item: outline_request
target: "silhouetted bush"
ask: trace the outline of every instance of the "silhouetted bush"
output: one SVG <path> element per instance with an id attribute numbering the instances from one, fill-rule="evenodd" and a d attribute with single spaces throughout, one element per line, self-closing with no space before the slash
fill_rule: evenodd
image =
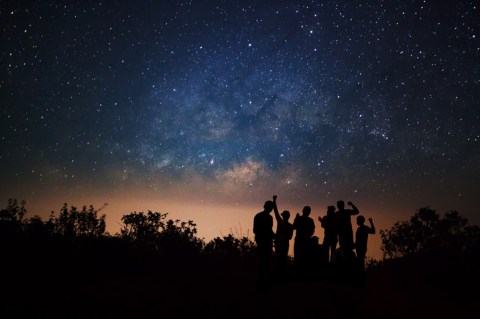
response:
<path id="1" fill-rule="evenodd" d="M 204 252 L 208 255 L 224 256 L 235 257 L 249 257 L 253 256 L 255 247 L 255 243 L 246 237 L 239 238 L 235 238 L 232 234 L 230 234 L 221 238 L 217 237 L 213 239 L 205 245 Z"/>
<path id="2" fill-rule="evenodd" d="M 436 253 L 465 252 L 474 250 L 479 248 L 480 238 L 480 229 L 477 225 L 468 226 L 468 220 L 455 211 L 447 212 L 442 219 L 434 210 L 427 207 L 421 208 L 407 221 L 396 222 L 390 230 L 380 230 L 382 242 L 381 248 L 384 258 L 390 258 L 403 257 L 419 253 Z"/>
<path id="3" fill-rule="evenodd" d="M 197 232 L 196 225 L 193 221 L 184 222 L 179 220 L 166 220 L 167 214 L 149 211 L 145 214 L 144 212 L 133 212 L 123 216 L 122 219 L 123 225 L 118 236 L 129 241 L 133 244 L 161 255 L 171 256 L 174 255 L 198 254 L 202 251 L 204 244 L 203 240 L 196 237 Z"/>

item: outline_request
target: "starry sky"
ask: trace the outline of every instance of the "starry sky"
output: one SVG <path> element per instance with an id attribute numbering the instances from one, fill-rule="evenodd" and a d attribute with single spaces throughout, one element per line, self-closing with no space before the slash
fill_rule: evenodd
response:
<path id="1" fill-rule="evenodd" d="M 373 218 L 378 229 L 389 229 L 395 221 L 408 219 L 420 207 L 429 206 L 441 213 L 456 209 L 473 224 L 479 224 L 478 199 L 480 175 L 480 5 L 479 1 L 242 1 L 0 1 L 1 50 L 0 55 L 0 199 L 6 204 L 9 197 L 27 201 L 28 214 L 46 217 L 65 203 L 79 207 L 92 204 L 107 215 L 107 226 L 112 234 L 119 230 L 121 216 L 133 211 L 159 211 L 173 218 L 196 221 L 200 236 L 209 239 L 230 233 L 251 237 L 253 215 L 262 209 L 264 201 L 278 194 L 279 209 L 300 212 L 304 205 L 311 205 L 317 236 L 324 237 L 317 217 L 326 214 L 326 207 L 341 199 L 354 202 L 364 216 Z M 379 258 L 380 235 L 372 235 L 369 254 Z"/>

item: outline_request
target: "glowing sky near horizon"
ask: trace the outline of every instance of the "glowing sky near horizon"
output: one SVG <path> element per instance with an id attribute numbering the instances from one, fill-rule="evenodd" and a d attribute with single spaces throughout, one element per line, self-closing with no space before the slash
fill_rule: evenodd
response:
<path id="1" fill-rule="evenodd" d="M 199 233 L 209 239 L 240 224 L 247 233 L 254 215 L 273 194 L 278 194 L 280 209 L 289 209 L 294 213 L 309 204 L 315 219 L 339 199 L 352 200 L 366 216 L 379 221 L 376 228 L 389 228 L 396 220 L 408 218 L 420 207 L 429 205 L 440 213 L 455 209 L 477 225 L 480 221 L 477 202 L 480 172 L 480 18 L 478 1 L 209 1 L 49 1 L 33 2 L 1 1 L 0 6 L 1 49 L 0 58 L 0 176 L 2 180 L 0 199 L 16 198 L 27 200 L 27 211 L 46 216 L 65 202 L 99 207 L 108 201 L 104 210 L 114 230 L 123 215 L 132 211 L 155 210 L 198 221 Z M 323 236 L 317 221 L 317 235 Z"/>

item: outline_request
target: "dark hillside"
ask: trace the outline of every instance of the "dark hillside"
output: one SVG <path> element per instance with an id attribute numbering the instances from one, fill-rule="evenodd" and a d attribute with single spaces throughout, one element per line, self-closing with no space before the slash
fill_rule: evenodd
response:
<path id="1" fill-rule="evenodd" d="M 0 318 L 27 317 L 95 318 L 99 317 L 174 318 L 370 318 L 476 318 L 480 312 L 480 251 L 478 247 L 479 227 L 467 227 L 467 222 L 454 212 L 442 219 L 429 210 L 420 210 L 409 222 L 399 223 L 389 231 L 384 231 L 382 235 L 387 251 L 392 254 L 402 252 L 403 256 L 370 263 L 363 281 L 346 255 L 339 254 L 331 265 L 314 264 L 307 276 L 297 277 L 288 267 L 285 278 L 280 276 L 274 261 L 269 267 L 269 288 L 265 291 L 257 291 L 257 260 L 255 244 L 247 238 L 238 239 L 231 235 L 205 243 L 196 237 L 195 223 L 167 220 L 166 214 L 135 212 L 125 216 L 122 232 L 114 236 L 105 233 L 104 216 L 98 216 L 93 208 L 79 210 L 65 206 L 58 217 L 52 216 L 47 222 L 36 217 L 24 219 L 25 210 L 12 200 L 6 210 L 0 211 Z M 429 236 L 423 236 L 425 229 L 430 230 Z"/>
<path id="2" fill-rule="evenodd" d="M 365 296 L 365 304 L 369 306 L 372 315 L 379 316 L 384 315 L 391 318 L 424 318 L 428 317 L 443 318 L 469 318 L 476 317 L 480 312 L 480 292 L 478 288 L 480 283 L 480 259 L 478 253 L 431 255 L 427 256 L 423 255 L 406 257 L 387 261 L 369 274 L 367 294 Z"/>
<path id="3" fill-rule="evenodd" d="M 174 260 L 153 259 L 125 254 L 122 259 L 119 255 L 112 259 L 99 258 L 101 254 L 95 254 L 95 259 L 60 256 L 47 260 L 36 256 L 32 259 L 23 257 L 23 267 L 11 269 L 2 287 L 2 311 L 30 316 L 37 315 L 76 317 L 104 316 L 161 317 L 189 317 L 196 316 L 238 318 L 397 318 L 470 318 L 479 313 L 479 295 L 478 256 L 419 256 L 386 261 L 368 272 L 366 288 L 325 279 L 314 282 L 292 281 L 272 284 L 269 291 L 260 293 L 255 291 L 255 270 L 253 260 L 234 259 L 230 260 L 204 257 L 187 258 Z"/>

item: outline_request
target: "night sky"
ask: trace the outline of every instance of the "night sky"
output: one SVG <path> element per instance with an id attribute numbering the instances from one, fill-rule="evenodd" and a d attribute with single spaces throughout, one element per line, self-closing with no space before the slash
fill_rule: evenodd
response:
<path id="1" fill-rule="evenodd" d="M 36 214 L 45 217 L 53 210 L 58 212 L 64 202 L 79 207 L 92 204 L 103 208 L 111 234 L 118 230 L 121 216 L 133 211 L 159 211 L 177 219 L 197 221 L 200 236 L 209 239 L 229 233 L 251 236 L 253 216 L 273 194 L 278 194 L 279 210 L 289 209 L 293 215 L 309 204 L 316 223 L 316 236 L 324 237 L 317 216 L 324 215 L 327 207 L 340 199 L 354 202 L 366 218 L 373 217 L 378 229 L 390 228 L 395 221 L 408 219 L 420 207 L 429 206 L 441 214 L 456 209 L 473 224 L 479 224 L 478 197 L 480 180 L 480 3 L 476 1 L 179 1 L 20 1 L 0 1 L 0 104 L 0 198 L 5 206 L 9 197 L 27 201 L 28 217 Z M 371 236 L 372 248 L 367 254 L 378 256 L 379 234 Z"/>

